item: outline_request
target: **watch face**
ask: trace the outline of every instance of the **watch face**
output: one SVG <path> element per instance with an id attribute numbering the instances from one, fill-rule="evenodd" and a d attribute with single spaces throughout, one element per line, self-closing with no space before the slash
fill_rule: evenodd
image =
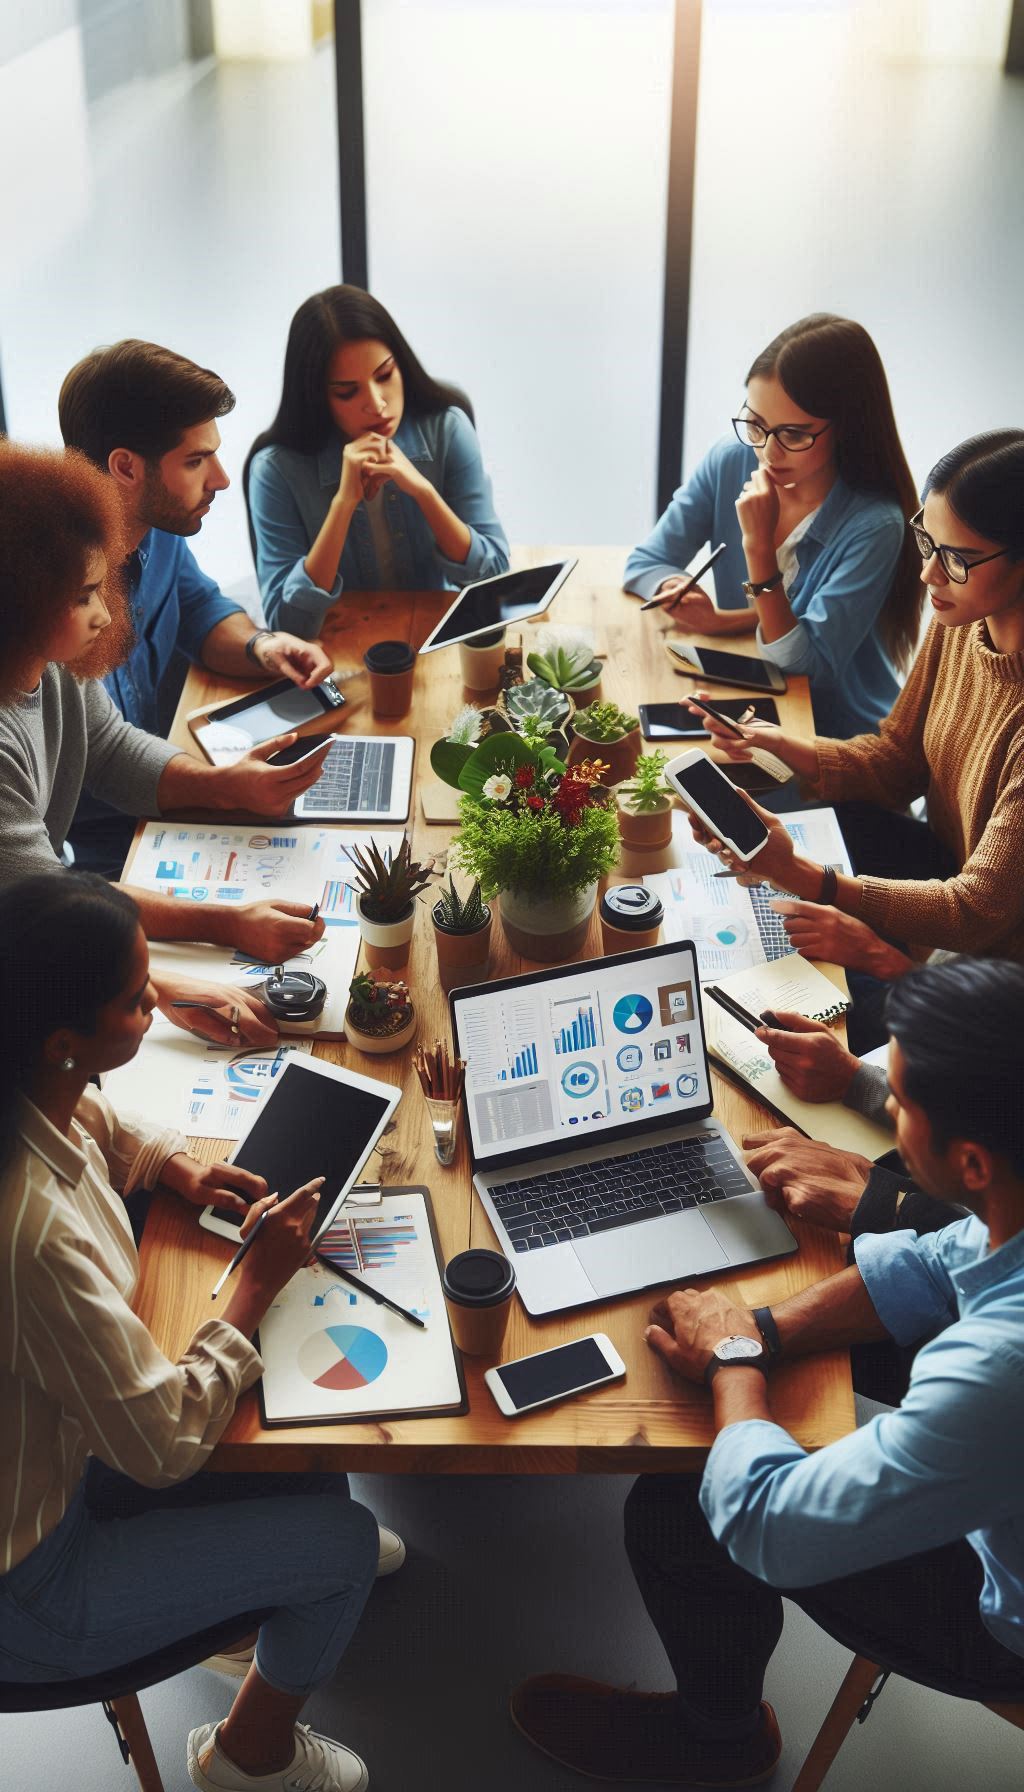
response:
<path id="1" fill-rule="evenodd" d="M 722 1362 L 734 1362 L 752 1358 L 759 1358 L 764 1354 L 763 1346 L 760 1342 L 745 1336 L 734 1335 L 721 1340 L 715 1347 L 714 1355 Z"/>

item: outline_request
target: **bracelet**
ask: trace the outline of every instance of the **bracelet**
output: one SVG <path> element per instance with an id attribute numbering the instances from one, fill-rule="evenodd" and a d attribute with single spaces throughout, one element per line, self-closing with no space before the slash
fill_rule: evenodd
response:
<path id="1" fill-rule="evenodd" d="M 766 580 L 755 582 L 743 581 L 743 589 L 747 595 L 751 597 L 767 593 L 776 588 L 783 582 L 783 573 L 778 567 L 771 577 Z"/>
<path id="2" fill-rule="evenodd" d="M 782 1343 L 778 1329 L 770 1308 L 766 1306 L 752 1310 L 752 1316 L 762 1337 L 770 1358 L 774 1359 L 780 1355 L 782 1350 Z"/>
<path id="3" fill-rule="evenodd" d="M 834 905 L 837 893 L 837 873 L 833 866 L 828 865 L 822 868 L 822 883 L 820 892 L 816 900 L 819 905 Z"/>
<path id="4" fill-rule="evenodd" d="M 262 638 L 269 637 L 275 632 L 264 627 L 256 630 L 246 641 L 244 650 L 247 657 L 257 665 L 261 664 L 255 650 L 256 645 Z"/>

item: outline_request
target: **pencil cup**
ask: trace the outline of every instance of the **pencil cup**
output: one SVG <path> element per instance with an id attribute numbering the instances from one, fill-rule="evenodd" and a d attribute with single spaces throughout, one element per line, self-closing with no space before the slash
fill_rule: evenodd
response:
<path id="1" fill-rule="evenodd" d="M 514 1266 L 500 1253 L 484 1249 L 473 1249 L 460 1253 L 448 1262 L 443 1275 L 443 1289 L 453 1336 L 460 1351 L 466 1355 L 495 1356 L 499 1354 L 510 1314 L 516 1279 Z"/>
<path id="2" fill-rule="evenodd" d="M 424 1096 L 431 1124 L 436 1159 L 441 1165 L 451 1166 L 457 1151 L 460 1102 Z"/>

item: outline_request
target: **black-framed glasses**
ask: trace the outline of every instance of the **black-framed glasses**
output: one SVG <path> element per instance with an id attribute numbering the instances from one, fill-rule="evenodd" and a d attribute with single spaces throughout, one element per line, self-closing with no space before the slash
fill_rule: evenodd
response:
<path id="1" fill-rule="evenodd" d="M 1007 554 L 1009 550 L 1004 548 L 968 561 L 962 551 L 944 544 L 937 544 L 920 524 L 924 506 L 909 520 L 922 561 L 928 561 L 933 555 L 937 555 L 940 563 L 949 580 L 960 585 L 966 584 L 971 570 Z"/>
<path id="2" fill-rule="evenodd" d="M 735 417 L 731 419 L 735 434 L 742 444 L 758 448 L 765 447 L 769 437 L 774 435 L 782 448 L 789 452 L 804 452 L 812 448 L 816 440 L 832 425 L 828 422 L 815 432 L 793 425 L 786 425 L 769 428 L 749 417 Z"/>

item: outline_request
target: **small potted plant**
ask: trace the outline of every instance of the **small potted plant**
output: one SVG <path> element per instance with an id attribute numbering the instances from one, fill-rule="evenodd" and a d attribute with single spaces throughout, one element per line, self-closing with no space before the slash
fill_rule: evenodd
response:
<path id="1" fill-rule="evenodd" d="M 554 689 L 572 696 L 574 701 L 583 705 L 600 701 L 602 669 L 601 662 L 595 657 L 592 640 L 583 634 L 567 634 L 561 637 L 549 635 L 542 639 L 541 651 L 528 654 L 527 664 L 530 671 Z"/>
<path id="2" fill-rule="evenodd" d="M 429 884 L 430 870 L 413 859 L 408 834 L 403 834 L 398 850 L 381 852 L 372 838 L 367 848 L 344 849 L 356 868 L 358 892 L 356 909 L 367 960 L 371 968 L 399 969 L 408 962 L 415 915 L 415 897 Z"/>
<path id="3" fill-rule="evenodd" d="M 499 715 L 503 715 L 516 732 L 540 734 L 565 730 L 574 712 L 574 701 L 569 695 L 540 678 L 536 677 L 507 688 L 500 696 L 496 706 Z"/>
<path id="4" fill-rule="evenodd" d="M 460 896 L 450 875 L 447 889 L 442 888 L 432 910 L 440 984 L 443 991 L 485 980 L 489 968 L 492 916 L 490 906 L 483 901 L 479 879 L 475 879 L 467 895 Z"/>
<path id="5" fill-rule="evenodd" d="M 609 766 L 607 782 L 614 785 L 630 777 L 640 754 L 641 740 L 638 718 L 623 711 L 615 703 L 597 703 L 576 712 L 573 724 L 574 737 L 569 754 L 568 765 L 598 757 Z"/>
<path id="6" fill-rule="evenodd" d="M 662 751 L 657 750 L 638 757 L 631 778 L 614 787 L 620 834 L 624 845 L 635 850 L 663 848 L 671 844 L 673 797 L 662 776 L 667 757 Z"/>
<path id="7" fill-rule="evenodd" d="M 345 1036 L 354 1047 L 364 1053 L 382 1055 L 398 1050 L 410 1041 L 416 1030 L 417 1018 L 407 985 L 401 981 L 381 981 L 364 971 L 356 976 L 350 984 L 350 997 L 345 1016 Z"/>

